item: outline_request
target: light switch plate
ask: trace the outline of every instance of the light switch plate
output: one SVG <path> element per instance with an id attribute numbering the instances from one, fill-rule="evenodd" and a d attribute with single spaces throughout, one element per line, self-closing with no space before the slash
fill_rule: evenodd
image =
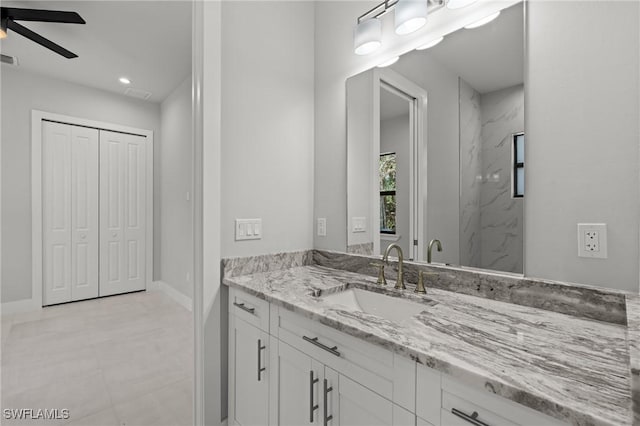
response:
<path id="1" fill-rule="evenodd" d="M 578 256 L 588 258 L 607 258 L 607 226 L 603 223 L 578 223 Z"/>
<path id="2" fill-rule="evenodd" d="M 261 239 L 262 233 L 262 224 L 260 218 L 253 219 L 235 219 L 235 241 L 248 240 L 254 240 Z"/>
<path id="3" fill-rule="evenodd" d="M 326 236 L 326 218 L 318 218 L 317 221 L 317 236 Z"/>
<path id="4" fill-rule="evenodd" d="M 366 232 L 366 217 L 353 217 L 352 220 L 352 232 L 355 233 L 362 233 Z"/>

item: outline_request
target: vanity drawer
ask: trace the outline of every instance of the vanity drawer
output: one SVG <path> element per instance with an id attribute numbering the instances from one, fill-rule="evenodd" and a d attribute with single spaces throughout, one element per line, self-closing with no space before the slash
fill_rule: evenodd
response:
<path id="1" fill-rule="evenodd" d="M 271 332 L 282 341 L 287 343 L 342 374 L 411 412 L 415 412 L 415 361 L 395 355 L 390 351 L 308 319 L 298 314 L 273 306 Z"/>
<path id="2" fill-rule="evenodd" d="M 490 426 L 514 426 L 518 425 L 527 426 L 553 426 L 568 425 L 561 421 L 502 397 L 462 383 L 444 374 L 442 380 L 442 426 L 450 425 L 455 426 L 459 425 L 464 426 L 472 425 L 473 423 L 464 419 L 465 415 L 472 416 L 474 412 L 477 413 L 477 419 Z M 458 415 L 453 413 L 454 408 Z"/>
<path id="3" fill-rule="evenodd" d="M 269 331 L 269 303 L 266 301 L 253 296 L 240 290 L 232 288 L 229 295 L 229 313 L 232 314 L 241 319 L 268 333 Z"/>
<path id="4" fill-rule="evenodd" d="M 465 426 L 485 424 L 489 426 L 518 426 L 510 421 L 484 407 L 480 407 L 466 400 L 446 392 L 442 392 L 442 403 L 441 422 L 442 426 Z M 474 424 L 474 418 L 479 422 Z"/>

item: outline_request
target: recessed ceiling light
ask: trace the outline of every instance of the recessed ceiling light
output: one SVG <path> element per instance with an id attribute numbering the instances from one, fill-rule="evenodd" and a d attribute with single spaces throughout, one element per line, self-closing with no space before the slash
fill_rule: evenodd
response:
<path id="1" fill-rule="evenodd" d="M 119 80 L 120 83 L 127 85 L 131 83 L 131 82 L 128 78 L 124 77 L 120 77 Z"/>
<path id="2" fill-rule="evenodd" d="M 399 56 L 397 56 L 390 59 L 379 64 L 378 67 L 380 67 L 380 68 L 389 66 L 395 63 L 399 60 Z"/>
<path id="3" fill-rule="evenodd" d="M 494 13 L 464 27 L 466 29 L 472 29 L 477 28 L 486 24 L 492 21 L 497 18 L 500 14 L 500 11 Z"/>
<path id="4" fill-rule="evenodd" d="M 452 9 L 457 9 L 465 7 L 470 5 L 476 2 L 478 0 L 449 0 L 447 4 L 447 8 Z"/>
<path id="5" fill-rule="evenodd" d="M 443 41 L 444 37 L 440 37 L 436 39 L 434 39 L 416 48 L 415 50 L 424 50 L 433 47 Z"/>

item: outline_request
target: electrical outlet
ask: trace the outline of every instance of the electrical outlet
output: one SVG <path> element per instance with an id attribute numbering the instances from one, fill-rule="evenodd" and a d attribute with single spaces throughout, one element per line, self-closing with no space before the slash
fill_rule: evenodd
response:
<path id="1" fill-rule="evenodd" d="M 589 224 L 585 223 L 580 223 L 578 226 L 578 257 L 595 258 L 607 258 L 607 233 L 606 224 L 600 223 Z"/>
<path id="2" fill-rule="evenodd" d="M 317 235 L 320 236 L 326 236 L 326 218 L 318 218 L 317 221 Z"/>

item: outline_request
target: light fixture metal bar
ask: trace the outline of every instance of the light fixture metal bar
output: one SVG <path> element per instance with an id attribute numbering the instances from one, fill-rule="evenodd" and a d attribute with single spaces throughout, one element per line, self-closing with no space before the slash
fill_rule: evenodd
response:
<path id="1" fill-rule="evenodd" d="M 357 23 L 361 22 L 365 19 L 371 19 L 378 18 L 384 15 L 392 10 L 398 2 L 398 0 L 385 0 L 379 4 L 358 17 L 357 19 Z M 445 4 L 445 0 L 424 0 L 428 2 L 427 3 L 429 12 L 433 12 L 442 8 Z"/>

